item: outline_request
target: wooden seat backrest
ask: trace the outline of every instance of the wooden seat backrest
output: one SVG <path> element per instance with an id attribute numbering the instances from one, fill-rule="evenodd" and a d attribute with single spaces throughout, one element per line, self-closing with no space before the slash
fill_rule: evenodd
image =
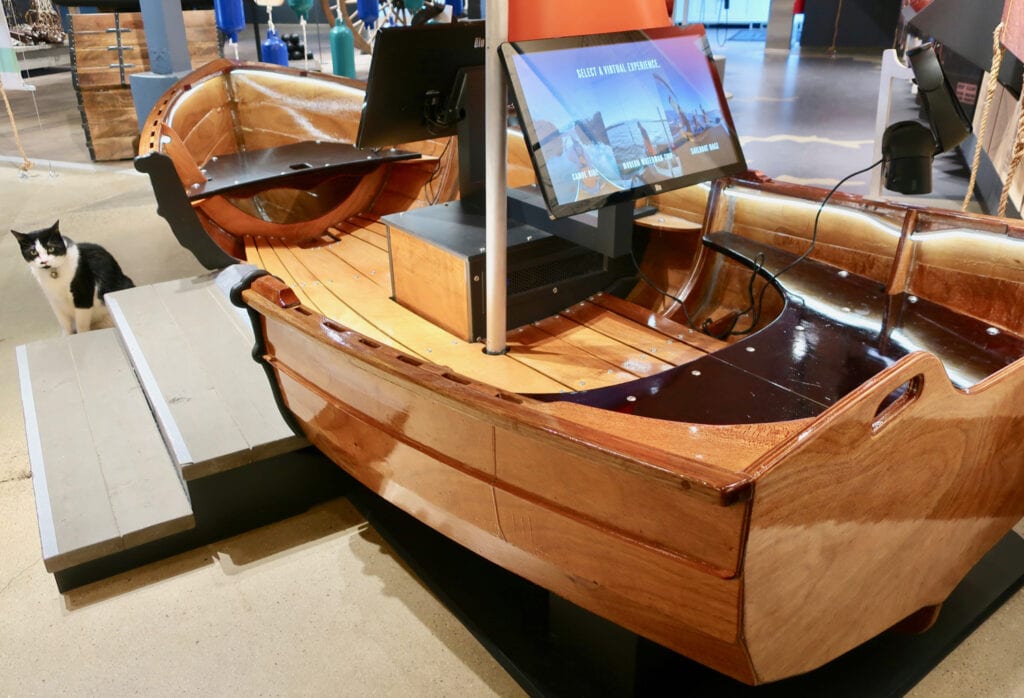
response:
<path id="1" fill-rule="evenodd" d="M 811 258 L 882 283 L 889 295 L 905 294 L 923 298 L 1015 334 L 1024 334 L 1024 267 L 1024 225 L 1006 219 L 934 208 L 911 207 L 838 194 L 822 208 Z M 723 230 L 797 254 L 806 251 L 815 235 L 815 225 L 823 190 L 774 182 L 760 183 L 732 180 L 720 182 L 712 196 L 706 232 Z"/>

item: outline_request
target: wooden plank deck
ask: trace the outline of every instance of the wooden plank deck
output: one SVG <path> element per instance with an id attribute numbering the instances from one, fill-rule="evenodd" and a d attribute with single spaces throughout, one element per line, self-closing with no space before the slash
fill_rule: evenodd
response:
<path id="1" fill-rule="evenodd" d="M 161 428 L 184 479 L 189 480 L 294 450 L 306 444 L 303 438 L 292 433 L 282 417 L 262 368 L 249 358 L 254 342 L 250 327 L 217 286 L 212 275 L 129 289 L 108 296 L 108 305 L 148 395 Z"/>
<path id="2" fill-rule="evenodd" d="M 725 344 L 621 299 L 600 294 L 539 322 L 508 332 L 509 353 L 501 357 L 484 356 L 480 344 L 468 342 L 436 326 L 391 299 L 391 281 L 385 224 L 360 215 L 328 230 L 318 245 L 302 247 L 267 239 L 246 239 L 247 261 L 280 278 L 292 288 L 307 307 L 369 337 L 408 354 L 447 367 L 463 375 L 510 392 L 546 393 L 598 388 L 656 374 L 725 346 Z"/>
<path id="3" fill-rule="evenodd" d="M 194 524 L 191 506 L 132 367 L 113 329 L 102 330 L 39 341 L 16 348 L 44 564 L 48 572 L 57 572 L 191 528 Z"/>

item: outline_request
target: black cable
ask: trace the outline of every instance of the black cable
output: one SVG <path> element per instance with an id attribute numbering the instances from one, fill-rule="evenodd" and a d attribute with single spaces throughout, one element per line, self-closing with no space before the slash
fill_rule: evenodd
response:
<path id="1" fill-rule="evenodd" d="M 868 171 L 882 164 L 884 159 L 880 159 L 870 165 L 847 175 L 837 182 L 823 199 L 819 206 L 815 217 L 810 244 L 803 253 L 770 277 L 761 288 L 756 304 L 756 310 L 750 324 L 745 330 L 737 331 L 733 329 L 740 318 L 755 309 L 752 297 L 752 304 L 738 314 L 729 330 L 724 336 L 749 334 L 758 324 L 763 306 L 763 301 L 766 290 L 771 285 L 784 273 L 808 257 L 816 245 L 820 217 L 829 199 L 834 195 L 841 185 L 853 177 Z M 761 263 L 757 263 L 751 275 L 751 289 L 753 280 L 763 267 L 763 257 Z"/>
<path id="2" fill-rule="evenodd" d="M 662 289 L 644 273 L 639 264 L 632 247 L 630 249 L 630 256 L 633 264 L 642 280 L 644 281 L 653 289 L 664 296 L 673 300 L 678 303 L 686 321 L 687 326 L 692 330 L 696 330 L 686 309 L 685 304 L 682 300 Z"/>
<path id="3" fill-rule="evenodd" d="M 723 0 L 722 4 L 719 8 L 716 31 L 716 43 L 721 47 L 725 45 L 728 40 L 727 31 L 728 33 L 728 0 Z M 725 22 L 722 21 L 723 10 L 725 14 Z"/>
<path id="4" fill-rule="evenodd" d="M 453 138 L 449 137 L 441 153 L 438 157 L 438 163 L 423 187 L 424 192 L 431 205 L 438 204 L 442 192 L 438 189 L 432 195 L 428 190 L 429 185 L 431 185 L 438 176 L 443 166 L 446 174 L 450 168 L 451 163 L 445 163 L 445 157 L 451 145 Z"/>
<path id="5" fill-rule="evenodd" d="M 757 277 L 763 269 L 765 255 L 761 254 L 756 255 L 747 290 L 749 301 L 748 307 L 738 313 L 728 331 L 720 334 L 716 338 L 723 339 L 728 336 L 749 334 L 757 325 L 761 314 L 765 292 L 781 275 L 809 256 L 816 245 L 820 217 L 828 201 L 844 183 L 853 177 L 868 171 L 880 165 L 884 160 L 880 159 L 870 165 L 847 175 L 837 182 L 821 201 L 815 217 L 810 244 L 802 254 L 767 279 L 756 299 L 753 288 Z M 640 278 L 655 291 L 679 304 L 687 325 L 692 331 L 696 329 L 683 301 L 674 295 L 661 288 L 643 272 L 632 248 L 629 255 Z M 757 309 L 749 326 L 745 330 L 735 331 L 735 326 L 739 319 Z M 706 320 L 701 330 L 708 334 L 707 329 L 710 320 Z"/>

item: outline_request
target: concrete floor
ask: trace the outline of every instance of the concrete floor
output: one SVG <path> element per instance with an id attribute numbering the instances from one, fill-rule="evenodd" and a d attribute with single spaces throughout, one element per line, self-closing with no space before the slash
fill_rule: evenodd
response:
<path id="1" fill-rule="evenodd" d="M 335 500 L 296 517 L 61 595 L 42 566 L 14 358 L 14 346 L 60 332 L 9 235 L 0 235 L 0 472 L 0 519 L 4 527 L 0 562 L 0 694 L 13 696 L 90 695 L 520 695 L 522 690 L 471 635 L 418 580 L 346 500 Z M 0 118 L 0 222 L 3 228 L 32 229 L 60 219 L 65 235 L 106 245 L 139 285 L 189 276 L 202 269 L 176 242 L 156 210 L 148 178 L 136 174 L 129 163 L 90 163 L 69 78 L 66 73 L 32 78 L 38 93 L 11 95 L 26 151 L 35 164 L 26 178 L 18 174 L 19 158 L 6 119 Z M 714 45 L 727 59 L 725 83 L 750 165 L 778 178 L 830 186 L 845 174 L 870 163 L 878 72 L 878 60 L 862 57 L 764 57 L 760 43 Z M 1024 696 L 1023 593 L 1016 594 L 911 692 L 916 696 Z M 932 199 L 939 204 L 962 197 L 955 161 L 949 163 Z M 866 192 L 867 175 L 843 187 L 851 192 Z M 251 37 L 242 41 L 243 57 L 252 47 Z"/>

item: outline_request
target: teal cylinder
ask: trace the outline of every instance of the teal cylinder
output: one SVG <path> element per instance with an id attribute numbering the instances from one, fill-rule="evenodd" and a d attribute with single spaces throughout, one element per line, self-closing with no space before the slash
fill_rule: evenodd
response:
<path id="1" fill-rule="evenodd" d="M 339 17 L 330 31 L 330 41 L 332 57 L 332 68 L 335 75 L 355 78 L 354 40 L 351 31 Z"/>
<path id="2" fill-rule="evenodd" d="M 288 6 L 302 19 L 306 19 L 308 22 L 308 14 L 313 4 L 313 0 L 288 0 Z"/>

